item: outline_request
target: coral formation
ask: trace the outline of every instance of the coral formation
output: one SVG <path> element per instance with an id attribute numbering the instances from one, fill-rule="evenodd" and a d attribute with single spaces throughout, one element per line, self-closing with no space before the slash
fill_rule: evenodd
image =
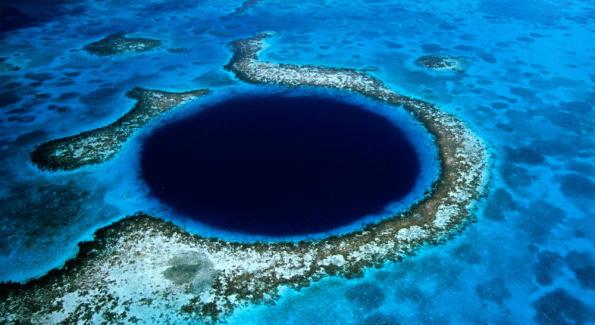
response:
<path id="1" fill-rule="evenodd" d="M 464 72 L 465 68 L 463 58 L 459 57 L 455 57 L 446 55 L 428 55 L 426 56 L 422 56 L 415 60 L 416 65 L 432 70 L 441 71 Z"/>
<path id="2" fill-rule="evenodd" d="M 124 32 L 119 32 L 117 33 L 111 34 L 100 40 L 89 44 L 83 48 L 88 52 L 100 56 L 104 56 L 117 55 L 132 52 L 146 52 L 159 46 L 163 43 L 159 40 L 143 38 L 128 38 Z"/>
<path id="3" fill-rule="evenodd" d="M 473 219 L 473 210 L 477 200 L 484 192 L 487 179 L 487 154 L 484 144 L 460 121 L 429 103 L 401 95 L 385 87 L 381 81 L 357 70 L 260 62 L 257 56 L 269 34 L 260 34 L 254 37 L 236 41 L 232 44 L 233 56 L 226 68 L 245 81 L 260 84 L 273 84 L 293 87 L 304 86 L 327 87 L 352 91 L 368 97 L 394 105 L 394 109 L 405 109 L 420 121 L 433 136 L 438 147 L 441 163 L 441 174 L 429 194 L 409 209 L 390 218 L 348 234 L 303 242 L 237 243 L 193 235 L 170 223 L 142 214 L 131 216 L 98 231 L 93 241 L 80 244 L 80 254 L 62 269 L 53 271 L 42 278 L 25 284 L 4 285 L 0 299 L 0 320 L 10 322 L 16 320 L 38 322 L 124 321 L 163 322 L 184 319 L 218 320 L 245 304 L 273 302 L 280 287 L 301 288 L 318 279 L 331 275 L 350 277 L 360 276 L 366 267 L 377 267 L 388 261 L 397 261 L 424 244 L 438 243 L 452 235 Z"/>
<path id="4" fill-rule="evenodd" d="M 72 170 L 86 165 L 102 163 L 114 157 L 120 150 L 126 140 L 138 129 L 142 127 L 155 118 L 172 109 L 198 97 L 208 94 L 210 90 L 204 89 L 177 93 L 158 90 L 149 90 L 137 87 L 127 93 L 128 97 L 137 101 L 135 105 L 131 110 L 114 122 L 101 128 L 83 132 L 77 135 L 56 139 L 39 145 L 31 154 L 31 159 L 40 169 L 55 170 Z"/>

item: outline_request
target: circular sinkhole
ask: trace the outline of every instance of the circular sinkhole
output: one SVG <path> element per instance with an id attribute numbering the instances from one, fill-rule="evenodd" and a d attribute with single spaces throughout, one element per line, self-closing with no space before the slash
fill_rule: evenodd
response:
<path id="1" fill-rule="evenodd" d="M 413 190 L 420 175 L 421 163 L 414 146 L 401 128 L 384 116 L 347 101 L 323 95 L 297 96 L 273 95 L 231 97 L 213 104 L 181 119 L 165 124 L 147 135 L 141 149 L 141 175 L 154 197 L 180 214 L 205 225 L 228 232 L 278 237 L 320 233 L 347 226 L 367 216 L 382 213 L 388 205 L 405 197 Z"/>

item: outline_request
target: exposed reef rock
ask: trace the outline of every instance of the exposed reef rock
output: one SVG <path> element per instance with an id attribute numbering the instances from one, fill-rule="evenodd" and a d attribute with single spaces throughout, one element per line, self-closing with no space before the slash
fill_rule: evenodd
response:
<path id="1" fill-rule="evenodd" d="M 456 57 L 444 55 L 429 55 L 423 56 L 415 60 L 416 65 L 432 70 L 441 71 L 464 72 L 465 69 L 464 64 L 464 59 L 460 57 Z"/>
<path id="2" fill-rule="evenodd" d="M 8 62 L 6 62 L 6 58 L 0 58 L 0 73 L 12 72 L 20 70 L 20 67 L 17 66 Z"/>
<path id="3" fill-rule="evenodd" d="M 127 93 L 128 97 L 137 100 L 136 105 L 127 113 L 114 122 L 104 127 L 84 132 L 77 135 L 53 140 L 39 145 L 31 154 L 31 159 L 40 169 L 55 170 L 72 170 L 86 165 L 102 163 L 114 157 L 120 150 L 125 141 L 138 129 L 144 126 L 151 120 L 172 109 L 198 97 L 208 94 L 209 90 L 205 89 L 176 93 L 157 90 L 149 90 L 141 88 L 135 88 Z"/>
<path id="4" fill-rule="evenodd" d="M 0 298 L 0 320 L 9 322 L 17 320 L 39 323 L 88 321 L 99 322 L 104 321 L 180 322 L 194 320 L 219 320 L 239 306 L 248 304 L 273 302 L 281 285 L 298 289 L 328 275 L 351 277 L 360 276 L 366 267 L 376 267 L 403 258 L 421 245 L 438 243 L 454 234 L 470 221 L 476 201 L 484 192 L 487 179 L 487 154 L 483 143 L 460 121 L 426 102 L 400 95 L 385 87 L 381 81 L 356 70 L 260 62 L 257 57 L 268 34 L 260 34 L 255 37 L 234 42 L 232 61 L 225 67 L 247 82 L 291 86 L 315 86 L 349 90 L 394 105 L 396 109 L 405 109 L 420 121 L 435 138 L 441 161 L 441 175 L 433 186 L 432 192 L 406 211 L 359 231 L 314 241 L 270 243 L 235 243 L 193 235 L 169 223 L 141 214 L 126 218 L 97 232 L 93 241 L 81 244 L 80 254 L 62 269 L 53 271 L 41 279 L 22 285 L 6 285 L 0 290 L 6 293 Z"/>
<path id="5" fill-rule="evenodd" d="M 88 44 L 83 48 L 88 52 L 100 56 L 118 55 L 130 52 L 146 52 L 159 46 L 163 43 L 159 40 L 143 38 L 127 38 L 123 32 L 119 32 L 110 35 L 98 41 Z"/>

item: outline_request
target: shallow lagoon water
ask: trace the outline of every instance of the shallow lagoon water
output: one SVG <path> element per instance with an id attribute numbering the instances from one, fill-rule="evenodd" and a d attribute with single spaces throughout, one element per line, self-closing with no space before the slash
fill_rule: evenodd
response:
<path id="1" fill-rule="evenodd" d="M 299 292 L 286 292 L 276 306 L 260 306 L 239 311 L 229 321 L 236 324 L 379 323 L 529 323 L 552 324 L 593 321 L 594 292 L 588 281 L 594 261 L 593 200 L 595 167 L 593 163 L 593 64 L 593 3 L 589 1 L 558 2 L 542 1 L 488 1 L 460 1 L 323 3 L 316 1 L 295 3 L 263 1 L 237 15 L 233 13 L 242 4 L 221 1 L 131 4 L 112 2 L 119 9 L 89 1 L 79 3 L 86 11 L 61 6 L 60 15 L 3 35 L 2 55 L 23 69 L 0 77 L 9 103 L 1 109 L 2 209 L 1 280 L 18 280 L 40 275 L 76 252 L 76 243 L 100 226 L 140 209 L 159 210 L 148 205 L 131 167 L 133 143 L 114 162 L 71 173 L 43 174 L 28 164 L 28 154 L 36 143 L 105 124 L 124 113 L 131 105 L 122 95 L 134 85 L 181 90 L 205 86 L 223 89 L 231 85 L 245 87 L 220 68 L 229 60 L 228 41 L 268 29 L 278 33 L 262 56 L 271 61 L 376 69 L 370 73 L 386 81 L 391 88 L 434 102 L 470 125 L 493 149 L 492 181 L 476 223 L 447 244 L 428 248 L 405 261 L 367 272 L 361 280 L 327 279 Z M 189 51 L 175 54 L 164 49 L 145 54 L 103 60 L 78 51 L 82 46 L 119 30 L 131 30 L 143 36 L 168 40 L 167 47 L 185 48 Z M 434 74 L 413 66 L 414 59 L 431 51 L 466 57 L 470 62 L 464 74 Z M 51 194 L 63 213 L 48 215 L 43 208 Z M 68 108 L 60 111 L 47 109 L 52 103 Z M 74 201 L 67 193 L 81 193 Z M 582 256 L 583 265 L 576 262 L 575 256 Z M 80 188 L 93 188 L 87 195 Z"/>

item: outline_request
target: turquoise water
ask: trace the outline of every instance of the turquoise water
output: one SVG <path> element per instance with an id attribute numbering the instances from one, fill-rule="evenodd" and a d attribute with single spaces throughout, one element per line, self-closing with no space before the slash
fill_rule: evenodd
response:
<path id="1" fill-rule="evenodd" d="M 134 86 L 171 90 L 185 90 L 208 87 L 214 89 L 214 96 L 198 100 L 207 103 L 227 94 L 257 91 L 262 88 L 246 85 L 221 68 L 231 58 L 228 42 L 264 31 L 275 31 L 261 57 L 269 61 L 366 69 L 396 91 L 432 102 L 463 121 L 490 146 L 492 157 L 490 189 L 477 214 L 477 222 L 443 245 L 425 248 L 409 259 L 366 272 L 362 280 L 326 279 L 298 292 L 286 291 L 275 306 L 256 306 L 237 311 L 228 321 L 233 324 L 332 324 L 529 323 L 552 324 L 595 322 L 595 228 L 594 224 L 595 172 L 595 92 L 595 4 L 589 1 L 481 1 L 325 1 L 261 1 L 253 2 L 207 1 L 145 2 L 111 1 L 43 4 L 39 1 L 14 2 L 31 12 L 31 22 L 2 34 L 0 56 L 21 67 L 20 71 L 0 73 L 0 266 L 0 280 L 20 280 L 41 275 L 75 254 L 77 241 L 88 239 L 94 230 L 139 209 L 157 215 L 168 215 L 168 209 L 147 199 L 147 190 L 134 174 L 140 134 L 127 143 L 122 153 L 112 161 L 73 172 L 41 172 L 28 162 L 28 154 L 37 143 L 110 123 L 134 105 L 123 94 Z M 154 51 L 107 58 L 93 56 L 81 50 L 83 46 L 118 30 L 164 41 L 164 46 Z M 425 54 L 441 54 L 464 57 L 467 67 L 464 73 L 432 72 L 416 66 L 414 60 Z M 203 233 L 208 230 L 179 220 L 179 224 Z M 173 119 L 194 110 L 190 107 L 169 115 Z M 51 16 L 33 12 L 44 5 Z M 185 51 L 167 51 L 178 47 Z"/>

